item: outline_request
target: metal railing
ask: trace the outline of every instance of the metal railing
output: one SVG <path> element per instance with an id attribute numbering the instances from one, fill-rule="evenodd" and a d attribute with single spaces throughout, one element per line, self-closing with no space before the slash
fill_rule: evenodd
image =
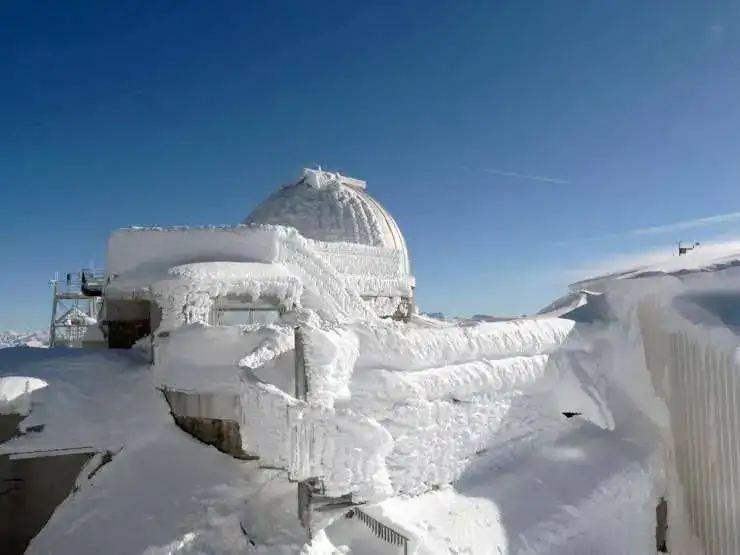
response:
<path id="1" fill-rule="evenodd" d="M 708 331 L 698 327 L 681 329 L 674 326 L 654 300 L 646 300 L 641 303 L 639 315 L 644 341 L 646 363 L 657 392 L 665 401 L 670 414 L 670 424 L 674 444 L 669 455 L 675 465 L 682 488 L 690 527 L 702 543 L 707 553 L 714 555 L 737 555 L 740 551 L 740 528 L 736 525 L 740 520 L 740 477 L 737 470 L 740 454 L 740 368 L 728 346 L 719 344 Z M 669 524 L 668 547 L 670 552 L 679 547 L 673 544 Z"/>
<path id="2" fill-rule="evenodd" d="M 376 537 L 392 545 L 397 546 L 403 549 L 403 554 L 408 555 L 409 538 L 400 533 L 387 525 L 379 521 L 358 508 L 354 508 L 348 516 L 356 517 L 361 522 L 367 526 Z"/>

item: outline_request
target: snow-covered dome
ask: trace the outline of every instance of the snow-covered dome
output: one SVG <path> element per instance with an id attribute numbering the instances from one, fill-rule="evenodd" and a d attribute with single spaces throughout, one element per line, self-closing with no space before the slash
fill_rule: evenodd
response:
<path id="1" fill-rule="evenodd" d="M 248 224 L 269 224 L 295 227 L 304 237 L 327 242 L 345 242 L 400 250 L 403 254 L 406 271 L 410 273 L 409 258 L 405 240 L 396 222 L 384 208 L 366 192 L 366 185 L 364 181 L 321 170 L 304 169 L 301 179 L 296 183 L 282 187 L 254 209 L 243 223 Z"/>

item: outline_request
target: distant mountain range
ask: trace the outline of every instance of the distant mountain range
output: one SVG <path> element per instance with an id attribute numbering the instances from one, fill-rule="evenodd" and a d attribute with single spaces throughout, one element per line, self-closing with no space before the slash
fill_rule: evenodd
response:
<path id="1" fill-rule="evenodd" d="M 38 332 L 26 332 L 0 331 L 0 349 L 12 347 L 47 347 L 48 345 L 49 336 L 48 331 Z"/>
<path id="2" fill-rule="evenodd" d="M 453 322 L 485 322 L 508 321 L 523 317 L 523 316 L 516 317 L 483 315 L 484 314 L 478 314 L 471 317 L 449 317 L 440 312 L 422 312 L 421 314 L 434 319 Z"/>

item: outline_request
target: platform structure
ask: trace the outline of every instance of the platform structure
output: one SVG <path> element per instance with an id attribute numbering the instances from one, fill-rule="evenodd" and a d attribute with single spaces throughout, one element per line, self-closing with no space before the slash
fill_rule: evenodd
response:
<path id="1" fill-rule="evenodd" d="M 102 302 L 102 294 L 104 283 L 104 272 L 97 270 L 83 269 L 75 273 L 67 273 L 60 277 L 58 273 L 50 283 L 53 294 L 53 301 L 49 337 L 49 347 L 82 347 L 85 338 L 93 327 L 96 333 L 102 333 L 97 328 L 98 313 Z"/>

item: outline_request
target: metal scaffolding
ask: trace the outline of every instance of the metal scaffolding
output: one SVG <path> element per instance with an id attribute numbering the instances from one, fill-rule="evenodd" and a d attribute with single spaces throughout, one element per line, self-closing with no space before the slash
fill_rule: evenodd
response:
<path id="1" fill-rule="evenodd" d="M 49 347 L 82 347 L 84 338 L 92 326 L 97 326 L 98 314 L 102 299 L 102 291 L 104 280 L 103 272 L 83 269 L 76 273 L 67 273 L 61 281 L 58 274 L 50 282 L 53 294 L 53 300 L 49 338 Z"/>

